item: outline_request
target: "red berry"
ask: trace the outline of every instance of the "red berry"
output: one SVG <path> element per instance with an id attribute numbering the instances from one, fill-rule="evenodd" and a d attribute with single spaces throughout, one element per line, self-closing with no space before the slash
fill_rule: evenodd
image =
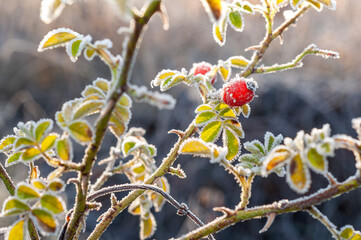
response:
<path id="1" fill-rule="evenodd" d="M 199 62 L 201 63 L 197 63 L 193 64 L 193 67 L 191 71 L 192 72 L 195 77 L 197 74 L 205 75 L 211 71 L 212 67 L 212 65 L 206 62 Z M 214 76 L 211 81 L 212 86 L 217 78 Z"/>
<path id="2" fill-rule="evenodd" d="M 255 91 L 258 86 L 256 82 L 252 79 L 246 79 L 238 77 L 236 77 L 230 81 L 225 84 L 224 84 L 223 88 L 221 92 L 221 97 L 224 103 L 225 103 L 231 107 L 243 106 L 253 100 L 253 99 L 255 95 Z"/>

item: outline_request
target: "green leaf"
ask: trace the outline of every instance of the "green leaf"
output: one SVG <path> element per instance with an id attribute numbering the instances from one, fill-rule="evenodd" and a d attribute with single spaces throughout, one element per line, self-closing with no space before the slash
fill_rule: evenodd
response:
<path id="1" fill-rule="evenodd" d="M 243 31 L 244 26 L 243 22 L 243 18 L 242 14 L 238 11 L 230 11 L 228 14 L 228 21 L 231 26 L 234 30 L 239 32 Z"/>
<path id="2" fill-rule="evenodd" d="M 43 39 L 40 43 L 38 49 L 39 53 L 45 50 L 61 46 L 65 46 L 66 43 L 78 37 L 80 35 L 72 30 L 65 28 L 58 28 L 58 29 L 50 31 Z"/>
<path id="3" fill-rule="evenodd" d="M 100 97 L 101 99 L 105 99 L 106 97 L 106 93 L 103 92 L 100 88 L 93 86 L 88 85 L 88 87 L 87 85 L 83 91 L 82 91 L 81 95 L 84 97 L 93 96 L 91 95 L 96 95 Z"/>
<path id="4" fill-rule="evenodd" d="M 224 139 L 223 141 L 227 147 L 228 151 L 226 157 L 226 159 L 230 161 L 237 157 L 237 156 L 240 152 L 240 144 L 239 140 L 235 135 L 234 133 L 229 130 L 225 130 L 223 134 L 224 134 Z"/>
<path id="5" fill-rule="evenodd" d="M 25 212 L 30 210 L 30 207 L 25 203 L 14 197 L 10 197 L 6 199 L 3 205 L 3 207 L 1 215 L 2 216 L 18 215 Z"/>
<path id="6" fill-rule="evenodd" d="M 36 144 L 33 140 L 26 137 L 20 137 L 15 141 L 14 146 L 16 151 L 19 150 L 20 150 L 27 147 L 32 146 Z"/>
<path id="7" fill-rule="evenodd" d="M 226 104 L 224 103 L 220 103 L 216 105 L 214 109 L 215 110 L 219 112 L 220 111 L 224 109 L 228 108 L 230 107 Z"/>
<path id="8" fill-rule="evenodd" d="M 252 4 L 247 1 L 243 1 L 242 3 L 242 7 L 241 8 L 246 12 L 251 14 L 255 14 L 255 12 L 253 8 Z"/>
<path id="9" fill-rule="evenodd" d="M 55 179 L 51 181 L 48 185 L 48 189 L 55 192 L 59 192 L 64 190 L 65 186 L 64 182 L 62 180 L 58 179 Z"/>
<path id="10" fill-rule="evenodd" d="M 93 83 L 93 85 L 97 87 L 103 91 L 106 92 L 110 91 L 109 90 L 110 85 L 110 81 L 107 80 L 103 78 L 97 78 Z"/>
<path id="11" fill-rule="evenodd" d="M 194 121 L 197 126 L 201 126 L 209 122 L 210 121 L 214 120 L 217 116 L 217 114 L 211 111 L 203 111 L 197 115 Z"/>
<path id="12" fill-rule="evenodd" d="M 198 106 L 196 110 L 195 109 L 195 113 L 199 113 L 200 112 L 212 110 L 212 107 L 210 105 L 206 104 L 201 104 L 203 105 Z"/>
<path id="13" fill-rule="evenodd" d="M 72 118 L 73 120 L 85 117 L 86 116 L 96 113 L 99 111 L 100 111 L 104 104 L 104 101 L 100 100 L 90 100 L 78 105 L 74 110 L 73 116 Z"/>
<path id="14" fill-rule="evenodd" d="M 39 158 L 40 156 L 41 158 L 41 151 L 39 149 L 35 148 L 30 148 L 26 149 L 26 150 L 22 152 L 20 160 L 21 159 L 23 161 L 33 161 Z"/>
<path id="15" fill-rule="evenodd" d="M 120 121 L 125 123 L 129 123 L 129 122 L 131 118 L 131 111 L 129 109 L 117 104 L 114 111 L 113 112 L 113 116 L 117 117 Z"/>
<path id="16" fill-rule="evenodd" d="M 215 121 L 208 123 L 203 129 L 200 135 L 200 138 L 206 142 L 212 142 L 216 141 L 220 134 L 222 129 L 222 122 L 220 121 Z"/>
<path id="17" fill-rule="evenodd" d="M 242 56 L 235 56 L 228 58 L 227 61 L 228 62 L 231 64 L 231 67 L 238 68 L 243 68 L 247 67 L 247 66 L 249 62 L 249 60 L 248 60 Z"/>
<path id="18" fill-rule="evenodd" d="M 327 171 L 327 162 L 324 156 L 320 154 L 313 148 L 311 148 L 307 153 L 308 162 L 310 167 L 317 172 L 322 172 L 320 173 Z"/>
<path id="19" fill-rule="evenodd" d="M 223 118 L 236 118 L 236 116 L 234 112 L 231 108 L 225 108 L 219 112 L 219 116 Z"/>
<path id="20" fill-rule="evenodd" d="M 165 91 L 179 84 L 184 81 L 186 81 L 186 77 L 182 74 L 177 74 L 170 77 L 169 77 L 160 84 L 160 89 L 161 91 Z"/>
<path id="21" fill-rule="evenodd" d="M 75 120 L 77 121 L 73 121 L 68 127 L 70 133 L 73 138 L 77 141 L 82 144 L 84 144 L 88 143 L 92 141 L 93 134 L 93 130 L 88 122 L 84 120 Z"/>
<path id="22" fill-rule="evenodd" d="M 49 134 L 41 143 L 40 147 L 42 152 L 45 152 L 49 150 L 54 146 L 56 141 L 59 136 L 57 133 L 51 133 L 53 134 Z"/>
<path id="23" fill-rule="evenodd" d="M 19 184 L 16 188 L 16 196 L 20 199 L 25 199 L 25 200 L 29 199 L 33 199 L 41 197 L 40 196 L 38 192 L 36 191 L 29 185 L 22 183 L 23 184 Z"/>
<path id="24" fill-rule="evenodd" d="M 354 232 L 354 230 L 353 226 L 349 225 L 345 225 L 345 226 L 341 228 L 340 232 L 340 236 L 345 239 L 349 239 L 353 236 Z"/>
<path id="25" fill-rule="evenodd" d="M 208 155 L 212 153 L 212 151 L 207 144 L 207 143 L 197 138 L 189 138 L 182 144 L 180 148 L 179 153 L 184 154 L 203 155 Z"/>
<path id="26" fill-rule="evenodd" d="M 42 232 L 46 235 L 47 234 L 53 234 L 56 232 L 57 228 L 57 223 L 52 214 L 49 212 L 43 209 L 39 208 L 33 208 L 31 214 L 32 212 L 32 215 L 35 219 L 37 223 L 37 225 L 41 231 Z"/>
<path id="27" fill-rule="evenodd" d="M 239 138 L 244 138 L 244 132 L 242 126 L 238 121 L 231 119 L 229 120 L 224 121 L 224 125 L 238 135 Z"/>
<path id="28" fill-rule="evenodd" d="M 16 138 L 17 137 L 13 135 L 9 135 L 1 139 L 0 144 L 0 153 L 2 152 L 6 152 L 8 150 L 12 148 L 14 141 L 15 143 Z"/>
<path id="29" fill-rule="evenodd" d="M 240 107 L 240 108 L 242 115 L 246 118 L 248 118 L 251 112 L 251 108 L 250 108 L 249 104 L 246 104 Z"/>
<path id="30" fill-rule="evenodd" d="M 132 142 L 131 141 L 123 143 L 123 149 L 122 147 L 123 153 L 126 157 L 127 156 L 135 149 L 136 143 L 137 142 Z M 136 148 L 138 148 L 137 146 Z"/>
<path id="31" fill-rule="evenodd" d="M 291 188 L 300 194 L 305 193 L 308 191 L 310 184 L 310 174 L 308 169 L 306 165 L 303 161 L 299 153 L 294 157 L 293 157 L 288 165 L 287 170 L 287 181 Z"/>
<path id="32" fill-rule="evenodd" d="M 68 161 L 72 160 L 73 156 L 73 153 L 72 144 L 70 140 L 67 136 L 65 136 L 63 137 L 57 141 L 55 150 L 59 158 L 60 158 L 63 160 Z"/>
<path id="33" fill-rule="evenodd" d="M 242 163 L 246 163 L 257 164 L 257 166 L 259 162 L 259 158 L 257 157 L 253 154 L 242 154 L 239 159 L 238 161 Z"/>
<path id="34" fill-rule="evenodd" d="M 41 206 L 53 213 L 56 214 L 58 214 L 64 211 L 64 207 L 62 201 L 60 200 L 56 197 L 52 195 L 46 194 L 42 196 L 40 200 Z"/>
<path id="35" fill-rule="evenodd" d="M 17 152 L 11 155 L 7 158 L 5 166 L 7 167 L 12 165 L 18 163 L 20 159 L 22 153 L 21 152 Z"/>
<path id="36" fill-rule="evenodd" d="M 147 147 L 150 153 L 151 158 L 152 157 L 156 156 L 157 152 L 157 148 L 156 147 L 152 145 L 148 145 Z"/>
<path id="37" fill-rule="evenodd" d="M 8 240 L 21 240 L 28 239 L 27 234 L 27 224 L 25 221 L 25 219 L 21 219 L 13 224 L 10 231 L 7 233 L 5 239 Z"/>
<path id="38" fill-rule="evenodd" d="M 143 216 L 141 217 L 140 228 L 140 238 L 143 239 L 150 238 L 154 233 L 156 229 L 157 225 L 154 217 L 152 213 L 148 212 L 148 216 L 146 218 Z"/>
<path id="39" fill-rule="evenodd" d="M 42 137 L 48 133 L 52 128 L 53 126 L 53 121 L 50 119 L 44 119 L 40 121 L 39 121 L 36 126 L 35 129 L 34 134 L 36 142 L 39 143 Z"/>

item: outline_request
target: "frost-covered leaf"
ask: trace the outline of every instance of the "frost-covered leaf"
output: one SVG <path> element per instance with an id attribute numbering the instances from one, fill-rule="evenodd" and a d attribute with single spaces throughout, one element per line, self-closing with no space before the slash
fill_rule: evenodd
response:
<path id="1" fill-rule="evenodd" d="M 39 143 L 43 136 L 47 135 L 51 130 L 53 126 L 53 121 L 50 119 L 45 119 L 38 121 L 34 130 L 35 141 Z"/>
<path id="2" fill-rule="evenodd" d="M 240 6 L 243 11 L 251 14 L 255 14 L 255 12 L 253 8 L 253 5 L 247 1 L 242 1 L 242 5 Z"/>
<path id="3" fill-rule="evenodd" d="M 300 7 L 300 5 L 305 1 L 303 0 L 289 0 L 291 1 L 291 5 L 293 9 L 296 9 Z"/>
<path id="4" fill-rule="evenodd" d="M 92 141 L 93 134 L 93 130 L 88 122 L 84 120 L 78 120 L 74 121 L 68 126 L 69 132 L 74 139 L 78 142 L 82 144 L 85 144 L 91 141 Z"/>
<path id="5" fill-rule="evenodd" d="M 68 136 L 64 136 L 57 140 L 55 149 L 57 156 L 63 160 L 67 161 L 72 160 L 73 156 L 73 153 L 72 144 Z"/>
<path id="6" fill-rule="evenodd" d="M 105 93 L 99 88 L 95 86 L 88 85 L 88 87 L 87 85 L 83 91 L 82 91 L 81 95 L 84 97 L 94 96 L 95 94 L 95 96 L 99 96 L 100 99 L 105 99 L 106 97 L 106 93 Z"/>
<path id="7" fill-rule="evenodd" d="M 30 146 L 32 146 L 36 144 L 32 139 L 25 137 L 21 137 L 17 138 L 14 144 L 15 150 L 16 151 L 17 151 L 21 150 Z"/>
<path id="8" fill-rule="evenodd" d="M 72 62 L 75 62 L 81 54 L 86 45 L 91 42 L 91 37 L 88 35 L 84 37 L 85 36 L 80 35 L 80 36 L 74 39 L 73 39 L 66 44 L 66 51 L 68 55 L 69 55 Z"/>
<path id="9" fill-rule="evenodd" d="M 283 136 L 280 134 L 275 137 L 272 133 L 267 131 L 264 137 L 264 145 L 266 149 L 267 152 L 271 152 L 270 151 L 281 143 L 283 139 Z"/>
<path id="10" fill-rule="evenodd" d="M 195 113 L 199 113 L 200 112 L 212 110 L 212 107 L 210 105 L 206 104 L 201 104 L 203 105 L 198 106 L 195 111 Z"/>
<path id="11" fill-rule="evenodd" d="M 96 113 L 103 107 L 104 103 L 102 100 L 90 100 L 78 105 L 74 110 L 73 117 L 71 117 L 75 120 L 76 119 L 82 118 L 89 115 Z"/>
<path id="12" fill-rule="evenodd" d="M 231 67 L 229 63 L 227 62 L 225 62 L 221 61 L 218 67 L 218 72 L 222 78 L 223 81 L 226 82 L 228 81 L 231 75 Z"/>
<path id="13" fill-rule="evenodd" d="M 4 202 L 2 211 L 1 216 L 19 215 L 20 214 L 30 210 L 30 207 L 25 203 L 18 199 L 14 197 L 8 197 Z"/>
<path id="14" fill-rule="evenodd" d="M 40 179 L 32 179 L 31 183 L 33 187 L 34 186 L 36 189 L 43 190 L 47 187 L 46 186 L 45 183 Z"/>
<path id="15" fill-rule="evenodd" d="M 203 129 L 200 135 L 200 138 L 206 142 L 212 142 L 216 141 L 218 137 L 219 137 L 222 130 L 222 122 L 220 121 L 214 121 L 209 123 L 203 128 Z"/>
<path id="16" fill-rule="evenodd" d="M 42 196 L 40 200 L 41 206 L 48 210 L 54 214 L 58 214 L 64 211 L 64 205 L 62 201 L 59 198 L 49 194 L 46 194 Z"/>
<path id="17" fill-rule="evenodd" d="M 112 115 L 116 117 L 122 122 L 125 124 L 128 124 L 131 118 L 131 110 L 130 112 L 129 108 L 124 107 L 118 104 L 117 105 L 114 110 Z"/>
<path id="18" fill-rule="evenodd" d="M 41 232 L 45 235 L 55 234 L 57 229 L 57 223 L 55 219 L 51 213 L 43 209 L 39 208 L 33 208 L 31 212 Z"/>
<path id="19" fill-rule="evenodd" d="M 33 161 L 41 157 L 41 151 L 37 148 L 28 148 L 22 152 L 20 159 L 23 161 Z"/>
<path id="20" fill-rule="evenodd" d="M 319 2 L 323 4 L 332 10 L 335 10 L 336 8 L 336 1 L 334 0 L 316 0 Z"/>
<path id="21" fill-rule="evenodd" d="M 237 157 L 240 152 L 241 147 L 240 144 L 239 140 L 232 131 L 228 130 L 225 130 L 223 133 L 223 141 L 228 150 L 226 157 L 226 159 L 230 161 Z"/>
<path id="22" fill-rule="evenodd" d="M 68 28 L 59 28 L 49 32 L 48 34 L 44 36 L 43 40 L 39 43 L 38 51 L 41 52 L 45 50 L 50 49 L 57 47 L 63 46 L 70 41 L 76 38 L 81 35 Z"/>
<path id="23" fill-rule="evenodd" d="M 260 141 L 256 140 L 251 141 L 253 142 L 248 142 L 244 143 L 244 148 L 248 151 L 256 155 L 257 156 L 264 156 L 266 153 L 265 149 L 263 145 Z"/>
<path id="24" fill-rule="evenodd" d="M 311 6 L 315 8 L 316 10 L 320 12 L 323 8 L 323 5 L 319 2 L 316 0 L 306 0 L 307 2 L 311 4 Z"/>
<path id="25" fill-rule="evenodd" d="M 291 188 L 295 191 L 300 194 L 307 192 L 310 186 L 310 181 L 311 183 L 309 170 L 299 154 L 296 155 L 296 156 L 291 159 L 287 167 L 287 181 Z"/>
<path id="26" fill-rule="evenodd" d="M 340 236 L 345 239 L 350 239 L 353 235 L 355 230 L 354 230 L 353 226 L 349 225 L 346 225 L 342 227 L 340 231 Z"/>
<path id="27" fill-rule="evenodd" d="M 231 119 L 230 120 L 226 120 L 224 121 L 224 125 L 238 135 L 239 138 L 244 138 L 244 132 L 242 126 L 238 121 Z"/>
<path id="28" fill-rule="evenodd" d="M 204 143 L 201 139 L 195 138 L 189 138 L 182 144 L 180 148 L 179 153 L 184 154 L 190 154 L 200 156 L 208 155 L 211 154 L 212 151 L 205 141 Z"/>
<path id="29" fill-rule="evenodd" d="M 10 230 L 6 233 L 5 238 L 7 240 L 21 240 L 28 239 L 28 236 L 27 223 L 25 219 L 20 219 L 12 225 Z"/>
<path id="30" fill-rule="evenodd" d="M 13 145 L 16 139 L 16 136 L 12 135 L 9 135 L 1 139 L 0 144 L 0 153 L 2 152 L 6 152 L 13 147 Z"/>
<path id="31" fill-rule="evenodd" d="M 138 142 L 130 141 L 124 141 L 123 144 L 122 149 L 124 156 L 127 156 L 139 146 L 135 146 L 138 144 L 136 143 Z"/>
<path id="32" fill-rule="evenodd" d="M 61 0 L 42 0 L 40 10 L 40 17 L 43 22 L 47 24 L 51 23 L 53 21 L 60 16 L 65 6 L 65 2 Z"/>
<path id="33" fill-rule="evenodd" d="M 258 164 L 259 160 L 260 159 L 253 154 L 248 154 L 248 153 L 246 154 L 242 154 L 239 159 L 238 161 L 242 163 L 245 163 Z"/>
<path id="34" fill-rule="evenodd" d="M 216 105 L 214 109 L 215 110 L 219 112 L 220 111 L 224 109 L 228 108 L 230 107 L 226 104 L 224 103 L 220 103 Z"/>
<path id="35" fill-rule="evenodd" d="M 40 148 L 41 146 L 41 151 L 44 152 L 48 151 L 49 150 L 54 146 L 56 141 L 59 136 L 57 133 L 51 133 L 53 134 L 49 134 L 41 143 Z"/>
<path id="36" fill-rule="evenodd" d="M 242 115 L 246 118 L 248 118 L 250 114 L 251 110 L 250 105 L 248 104 L 246 104 L 240 107 L 240 108 Z"/>
<path id="37" fill-rule="evenodd" d="M 154 217 L 152 213 L 149 212 L 147 217 L 142 216 L 141 218 L 140 227 L 140 239 L 146 239 L 152 237 L 156 229 L 157 225 Z"/>
<path id="38" fill-rule="evenodd" d="M 125 132 L 127 127 L 123 121 L 116 116 L 114 115 L 112 115 L 110 119 L 109 126 L 109 127 L 111 131 L 115 136 L 116 137 L 120 138 L 124 133 Z"/>
<path id="39" fill-rule="evenodd" d="M 187 81 L 186 76 L 182 74 L 176 74 L 172 76 L 165 79 L 160 85 L 160 89 L 161 91 L 165 91 L 181 83 L 182 82 Z"/>
<path id="40" fill-rule="evenodd" d="M 22 153 L 21 152 L 17 152 L 11 155 L 7 158 L 5 166 L 7 167 L 12 165 L 18 163 L 20 159 Z"/>
<path id="41" fill-rule="evenodd" d="M 151 86 L 158 86 L 164 81 L 169 78 L 170 78 L 176 74 L 180 74 L 180 72 L 167 69 L 168 70 L 163 70 L 157 74 L 157 75 L 154 80 L 151 81 Z"/>
<path id="42" fill-rule="evenodd" d="M 125 93 L 123 93 L 121 97 L 119 99 L 117 103 L 118 104 L 124 107 L 128 107 L 128 108 L 132 106 L 132 101 L 130 97 Z"/>
<path id="43" fill-rule="evenodd" d="M 161 195 L 154 192 L 152 192 L 151 195 L 151 199 L 156 212 L 160 212 L 162 208 L 166 201 L 164 197 Z M 165 177 L 161 177 L 158 181 L 156 181 L 157 186 L 159 187 L 165 192 L 169 193 L 170 191 L 170 187 L 168 181 Z"/>
<path id="44" fill-rule="evenodd" d="M 212 23 L 213 22 L 217 21 L 221 18 L 223 9 L 222 8 L 222 1 L 220 0 L 202 0 L 203 6 L 204 4 L 205 9 L 209 16 Z"/>
<path id="45" fill-rule="evenodd" d="M 30 185 L 22 183 L 20 183 L 16 188 L 16 195 L 19 199 L 23 199 L 27 200 L 28 199 L 32 199 L 39 198 L 40 196 L 38 192 L 33 189 Z"/>
<path id="46" fill-rule="evenodd" d="M 229 58 L 228 57 L 227 62 L 229 62 L 231 66 L 231 67 L 238 68 L 244 68 L 248 65 L 249 61 L 250 60 L 248 60 L 242 56 L 234 56 Z"/>
<path id="47" fill-rule="evenodd" d="M 63 191 L 65 187 L 65 183 L 60 179 L 53 179 L 48 185 L 48 189 L 54 192 L 59 192 Z"/>
<path id="48" fill-rule="evenodd" d="M 234 11 L 230 11 L 228 14 L 228 22 L 232 28 L 236 31 L 241 32 L 243 31 L 244 26 L 243 22 L 244 22 L 242 14 L 238 11 L 236 10 Z"/>
<path id="49" fill-rule="evenodd" d="M 237 117 L 233 110 L 230 108 L 225 108 L 219 112 L 219 115 L 220 117 L 228 119 L 228 118 L 235 119 Z"/>
<path id="50" fill-rule="evenodd" d="M 216 23 L 213 24 L 213 30 L 212 28 L 213 36 L 214 40 L 221 46 L 223 46 L 224 45 L 226 41 L 226 37 L 227 23 L 226 18 L 225 18 L 220 21 Z"/>
<path id="51" fill-rule="evenodd" d="M 283 146 L 278 146 L 280 147 L 276 147 L 267 157 L 263 164 L 264 172 L 266 175 L 276 169 L 286 164 L 293 156 L 289 149 Z"/>
<path id="52" fill-rule="evenodd" d="M 213 120 L 217 117 L 217 114 L 212 111 L 203 111 L 197 115 L 194 121 L 197 126 L 201 126 Z"/>
<path id="53" fill-rule="evenodd" d="M 327 171 L 328 165 L 326 160 L 325 157 L 317 152 L 316 149 L 312 148 L 310 149 L 309 149 L 307 153 L 308 163 L 311 168 L 315 171 L 318 172 L 322 172 L 320 173 Z"/>
<path id="54" fill-rule="evenodd" d="M 84 52 L 84 58 L 89 61 L 93 60 L 96 55 L 96 51 L 92 48 L 89 47 L 85 47 Z"/>

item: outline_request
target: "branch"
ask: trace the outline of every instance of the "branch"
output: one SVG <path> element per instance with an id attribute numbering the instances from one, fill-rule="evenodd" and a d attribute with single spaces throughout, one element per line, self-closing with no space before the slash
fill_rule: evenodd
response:
<path id="1" fill-rule="evenodd" d="M 102 219 L 97 225 L 93 231 L 88 238 L 88 240 L 94 240 L 99 239 L 102 234 L 107 228 L 111 223 L 115 217 L 134 201 L 138 197 L 143 194 L 145 190 L 135 190 L 137 191 L 132 191 L 129 195 L 125 197 L 115 205 L 114 205 L 112 209 L 104 214 Z M 196 128 L 194 124 L 191 124 L 185 132 L 183 137 L 178 140 L 175 145 L 171 150 L 167 157 L 163 159 L 162 163 L 154 173 L 147 179 L 142 184 L 151 184 L 158 178 L 166 174 L 169 170 L 169 169 L 177 158 L 179 149 L 182 143 L 189 137 L 193 134 Z"/>
<path id="2" fill-rule="evenodd" d="M 313 194 L 293 201 L 283 200 L 270 204 L 251 208 L 243 210 L 237 210 L 232 214 L 219 217 L 202 227 L 177 239 L 198 239 L 226 228 L 240 221 L 263 217 L 267 217 L 270 213 L 279 214 L 307 210 L 314 206 L 319 204 L 345 193 L 353 190 L 361 186 L 361 177 L 357 175 L 351 177 L 343 182 L 331 185 Z"/>
<path id="3" fill-rule="evenodd" d="M 296 57 L 292 62 L 280 65 L 276 64 L 272 66 L 255 68 L 254 71 L 256 73 L 270 73 L 278 71 L 289 70 L 289 69 L 302 67 L 302 62 L 303 58 L 310 54 L 315 55 L 317 55 L 325 57 L 339 58 L 339 54 L 335 52 L 331 51 L 323 50 L 317 48 L 316 45 L 312 44 L 307 47 L 298 55 Z"/>
<path id="4" fill-rule="evenodd" d="M 297 19 L 305 13 L 311 6 L 309 5 L 304 7 L 303 7 L 296 12 L 294 16 L 286 21 L 281 25 L 272 33 L 271 34 L 268 30 L 265 37 L 260 44 L 259 48 L 254 53 L 250 62 L 241 74 L 241 77 L 247 77 L 253 73 L 255 72 L 255 68 L 256 66 L 262 58 L 265 52 L 266 51 L 273 40 L 282 35 L 282 34 L 291 24 L 295 23 Z M 266 19 L 268 22 L 267 18 Z"/>
<path id="5" fill-rule="evenodd" d="M 334 239 L 341 240 L 341 238 L 337 232 L 336 226 L 324 215 L 315 207 L 313 206 L 306 210 L 311 216 L 319 221 L 329 230 L 332 235 Z"/>
<path id="6" fill-rule="evenodd" d="M 134 27 L 127 44 L 126 52 L 119 79 L 113 79 L 115 81 L 113 89 L 107 102 L 107 104 L 96 121 L 95 129 L 96 129 L 94 140 L 87 148 L 83 160 L 84 167 L 78 175 L 79 182 L 81 183 L 81 188 L 77 188 L 75 207 L 64 237 L 66 239 L 73 239 L 80 225 L 80 221 L 86 211 L 86 200 L 89 186 L 89 182 L 92 168 L 106 131 L 112 113 L 118 100 L 127 89 L 127 85 L 129 81 L 139 45 L 142 39 L 143 28 L 147 25 L 150 19 L 160 8 L 161 0 L 154 0 L 149 3 L 142 17 L 134 15 Z M 115 73 L 113 76 L 117 76 Z"/>
<path id="7" fill-rule="evenodd" d="M 153 185 L 143 184 L 122 184 L 124 185 L 120 185 L 103 188 L 102 189 L 92 193 L 93 194 L 89 195 L 87 201 L 91 201 L 96 199 L 102 196 L 117 192 L 135 190 L 148 190 L 153 191 L 161 195 L 173 206 L 178 210 L 177 214 L 181 216 L 187 215 L 198 227 L 204 226 L 204 224 L 188 207 L 185 203 L 178 203 L 171 195 L 164 191 L 160 188 Z M 210 234 L 210 239 L 214 239 L 215 238 L 211 235 Z"/>

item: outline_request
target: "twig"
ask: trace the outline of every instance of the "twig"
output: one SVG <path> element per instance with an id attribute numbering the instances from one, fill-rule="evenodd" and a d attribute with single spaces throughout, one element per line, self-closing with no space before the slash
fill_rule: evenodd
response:
<path id="1" fill-rule="evenodd" d="M 337 229 L 335 225 L 324 215 L 315 207 L 313 206 L 306 210 L 311 216 L 319 221 L 327 228 L 334 238 L 334 239 L 341 240 L 341 238 L 337 232 Z"/>
<path id="2" fill-rule="evenodd" d="M 199 239 L 212 233 L 214 233 L 226 228 L 238 222 L 251 219 L 268 216 L 271 213 L 280 214 L 292 212 L 308 210 L 310 207 L 314 206 L 345 193 L 353 190 L 361 186 L 361 177 L 357 175 L 358 176 L 353 176 L 341 183 L 329 186 L 313 194 L 293 201 L 283 200 L 271 204 L 250 208 L 243 210 L 238 210 L 232 215 L 219 217 L 200 228 L 177 239 Z"/>
<path id="3" fill-rule="evenodd" d="M 145 184 L 122 184 L 124 185 L 119 185 L 103 188 L 100 190 L 93 192 L 92 194 L 88 196 L 87 201 L 92 201 L 102 196 L 117 192 L 135 190 L 148 190 L 153 191 L 161 195 L 173 206 L 178 210 L 177 214 L 181 216 L 188 216 L 198 227 L 204 226 L 204 224 L 188 207 L 185 203 L 178 203 L 171 195 L 164 191 L 160 188 L 153 185 Z M 209 235 L 209 239 L 214 239 L 213 235 Z"/>

